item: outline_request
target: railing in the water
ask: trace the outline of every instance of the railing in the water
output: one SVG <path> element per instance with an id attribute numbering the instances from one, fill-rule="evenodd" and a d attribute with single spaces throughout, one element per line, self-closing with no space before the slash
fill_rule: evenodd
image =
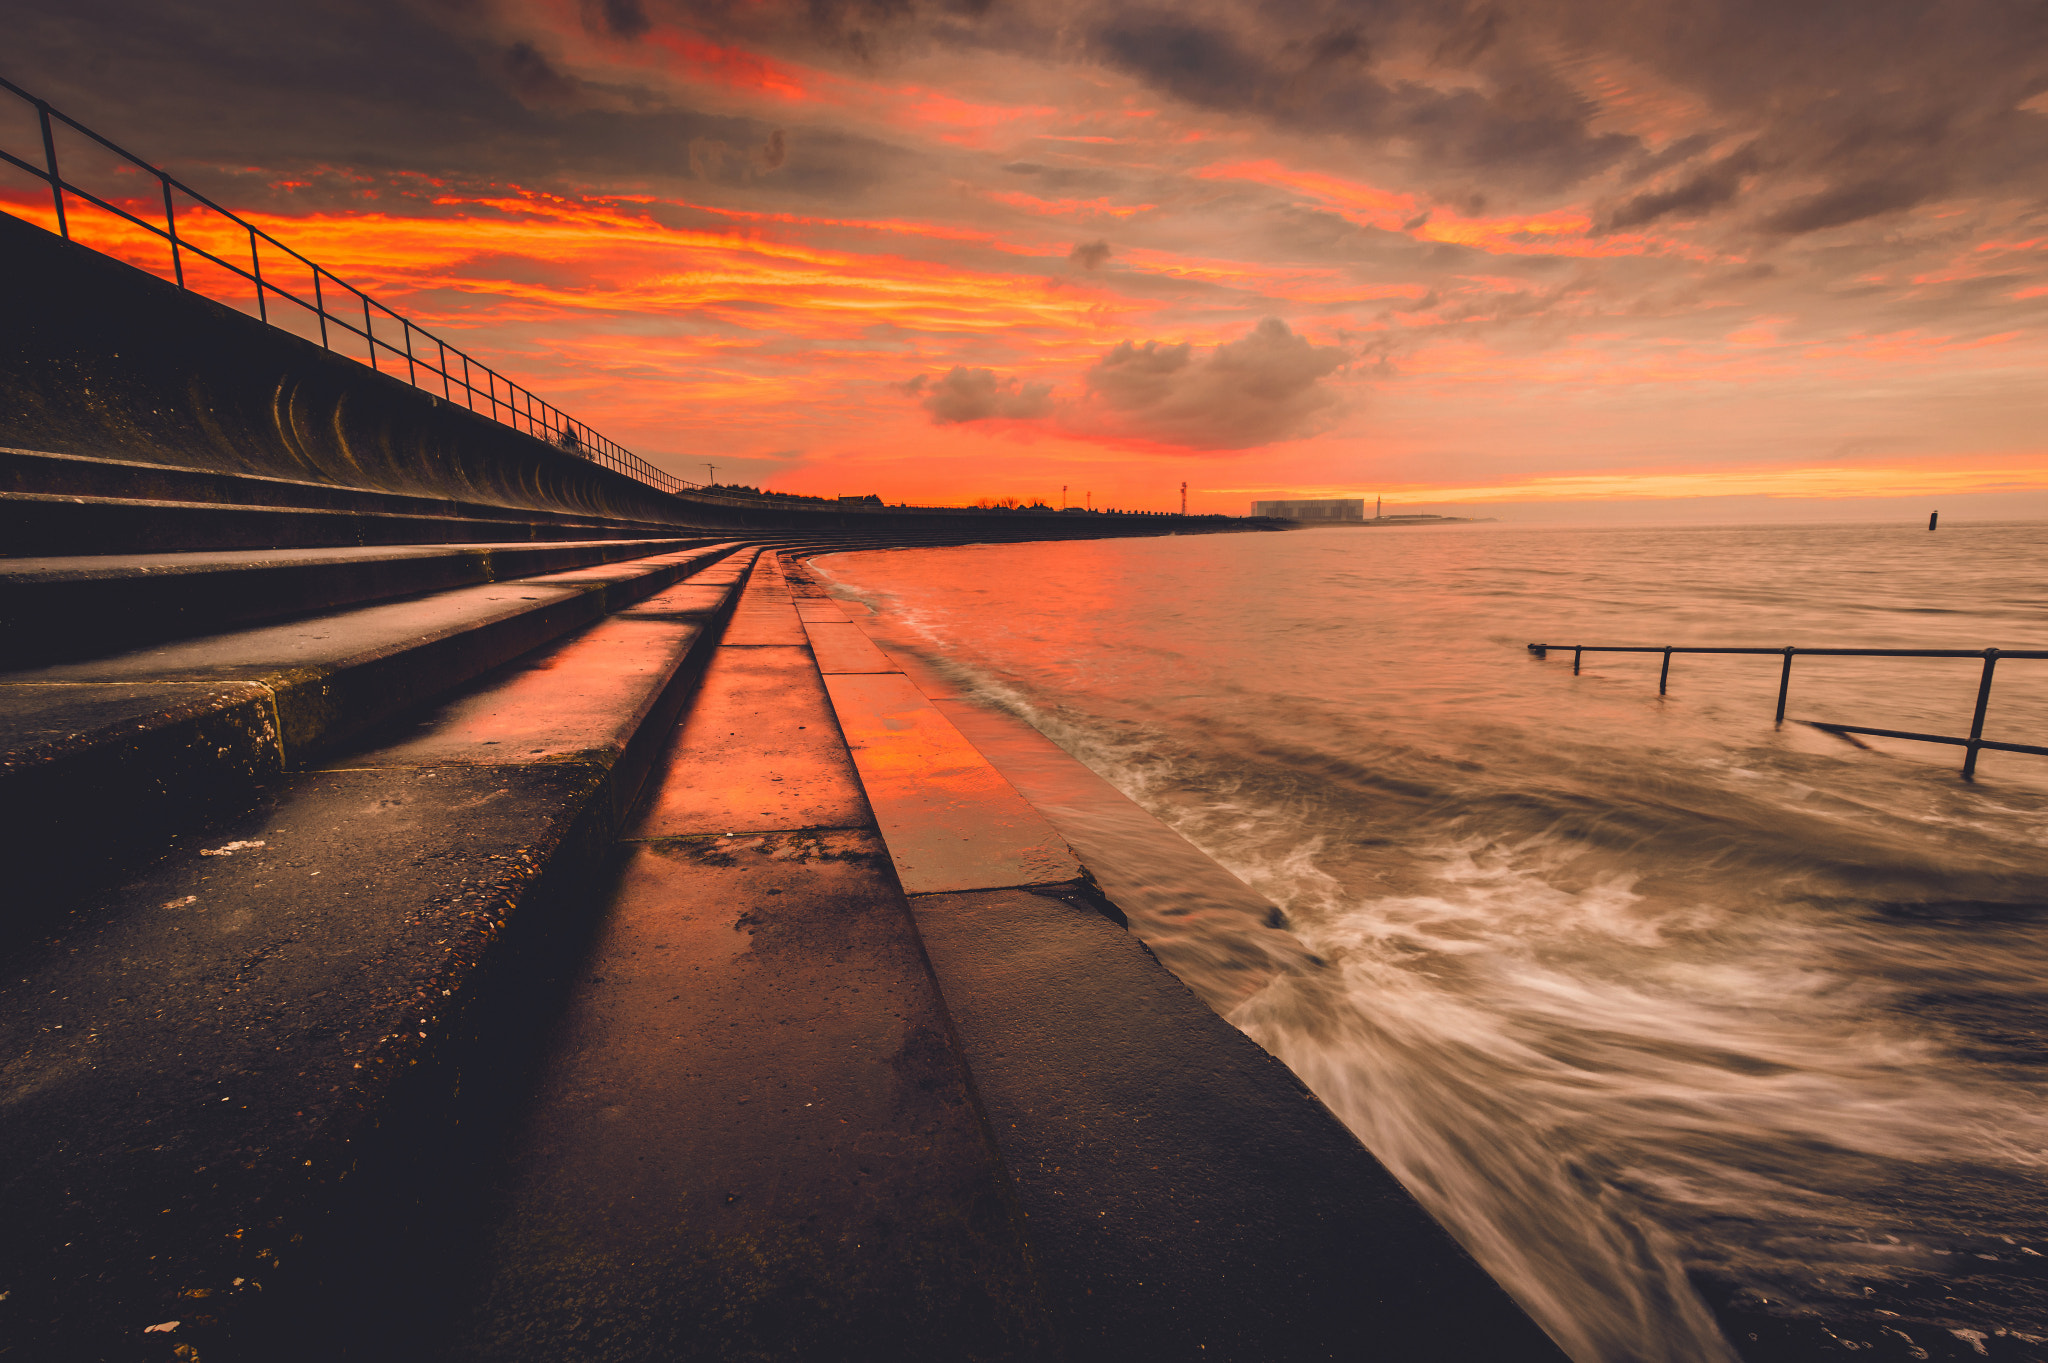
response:
<path id="1" fill-rule="evenodd" d="M 1662 654 L 1658 694 L 1667 694 L 1671 657 L 1675 654 L 1727 654 L 1781 656 L 1783 660 L 1776 707 L 1776 723 L 1784 723 L 1794 656 L 1946 658 L 1981 659 L 1982 669 L 1970 732 L 1967 738 L 1815 721 L 1801 721 L 1817 729 L 1841 736 L 1862 735 L 1960 746 L 1967 749 L 1960 776 L 1973 781 L 1980 750 L 1988 750 L 2048 756 L 2048 747 L 1994 741 L 1982 738 L 1996 665 L 2001 659 L 2048 659 L 2048 651 L 2027 650 L 1859 649 L 1821 648 L 1622 646 L 1530 644 L 1526 647 L 1539 659 L 1554 649 L 1572 651 L 1574 676 L 1579 674 L 1584 653 Z"/>
<path id="2" fill-rule="evenodd" d="M 1 146 L 0 158 L 50 186 L 58 234 L 72 240 L 67 194 L 166 242 L 173 281 L 186 288 L 186 256 L 202 258 L 253 286 L 258 318 L 269 324 L 272 296 L 298 306 L 318 320 L 320 344 L 333 351 L 332 327 L 360 339 L 369 365 L 383 371 L 379 352 L 415 386 L 454 402 L 458 388 L 466 408 L 671 494 L 703 486 L 662 471 L 426 330 L 234 213 L 2 77 L 0 88 L 33 107 L 41 133 L 41 167 Z M 160 188 L 164 222 L 161 226 L 68 180 L 60 173 L 55 132 L 57 123 L 74 130 L 149 177 Z M 247 265 L 214 253 L 178 228 L 178 194 L 225 219 L 247 234 Z M 303 270 L 310 298 L 278 282 Z M 346 297 L 345 312 L 330 310 L 336 291 Z M 386 319 L 384 335 L 375 331 L 379 315 Z M 269 247 L 270 271 L 265 273 L 265 247 Z"/>

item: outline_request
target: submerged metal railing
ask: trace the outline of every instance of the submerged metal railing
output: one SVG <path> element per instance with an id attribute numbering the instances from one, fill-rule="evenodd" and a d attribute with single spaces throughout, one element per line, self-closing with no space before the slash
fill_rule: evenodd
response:
<path id="1" fill-rule="evenodd" d="M 1931 734 L 1815 721 L 1798 721 L 1839 736 L 1864 735 L 1958 746 L 1967 749 L 1960 776 L 1973 781 L 1980 750 L 1989 750 L 2048 756 L 2048 747 L 1994 741 L 1982 738 L 1997 663 L 2003 659 L 2048 659 L 2048 650 L 1853 649 L 1781 647 L 1716 647 L 1555 645 L 1530 643 L 1526 648 L 1540 659 L 1553 649 L 1573 652 L 1573 675 L 1579 675 L 1584 653 L 1662 654 L 1658 694 L 1667 694 L 1671 660 L 1673 654 L 1723 654 L 1781 656 L 1783 660 L 1777 697 L 1776 723 L 1784 723 L 1793 663 L 1795 656 L 1946 658 L 1982 659 L 1982 669 L 1969 737 Z"/>
<path id="2" fill-rule="evenodd" d="M 320 344 L 334 351 L 330 327 L 361 339 L 369 365 L 382 371 L 378 352 L 385 353 L 395 377 L 402 362 L 407 381 L 430 393 L 438 385 L 442 397 L 576 455 L 670 493 L 703 486 L 662 471 L 383 304 L 229 210 L 2 77 L 0 88 L 33 107 L 41 133 L 41 166 L 0 146 L 0 158 L 49 185 L 59 235 L 72 240 L 66 195 L 111 214 L 167 243 L 173 280 L 186 289 L 186 256 L 202 258 L 253 286 L 258 319 L 270 324 L 270 296 L 298 305 L 318 320 Z M 155 223 L 64 178 L 60 171 L 55 134 L 56 124 L 74 130 L 156 182 L 161 194 L 164 225 Z M 247 233 L 247 265 L 214 253 L 178 229 L 176 194 L 219 215 Z M 278 282 L 303 269 L 310 298 Z M 337 292 L 346 298 L 344 313 L 329 309 L 330 298 Z M 271 272 L 265 273 L 265 247 L 270 248 Z M 376 332 L 377 316 L 385 318 L 385 334 Z"/>

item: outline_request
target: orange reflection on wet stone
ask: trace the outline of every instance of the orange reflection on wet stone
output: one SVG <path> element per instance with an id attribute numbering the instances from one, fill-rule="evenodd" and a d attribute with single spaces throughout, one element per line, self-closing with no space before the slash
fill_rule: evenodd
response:
<path id="1" fill-rule="evenodd" d="M 903 674 L 889 674 L 827 675 L 825 684 L 906 893 L 917 894 L 1064 882 L 1079 879 L 1083 871 L 1064 841 Z"/>
<path id="2" fill-rule="evenodd" d="M 663 761 L 669 773 L 655 784 L 644 811 L 626 833 L 632 839 L 713 833 L 867 826 L 870 817 L 819 678 L 800 648 L 761 646 L 721 648 L 708 670 L 690 714 L 675 733 Z"/>

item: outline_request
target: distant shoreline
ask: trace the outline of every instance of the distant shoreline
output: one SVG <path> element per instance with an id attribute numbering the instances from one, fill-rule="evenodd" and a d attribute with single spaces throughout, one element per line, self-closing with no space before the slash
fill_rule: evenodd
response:
<path id="1" fill-rule="evenodd" d="M 1296 520 L 1296 524 L 1305 527 L 1388 527 L 1488 523 L 1496 522 L 1497 518 L 1470 518 L 1430 515 L 1400 515 L 1354 520 Z"/>

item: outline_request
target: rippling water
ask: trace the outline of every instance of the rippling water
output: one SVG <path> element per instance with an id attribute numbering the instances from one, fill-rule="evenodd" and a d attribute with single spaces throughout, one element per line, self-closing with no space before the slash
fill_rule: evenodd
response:
<path id="1" fill-rule="evenodd" d="M 880 613 L 879 628 L 1046 733 L 1275 902 L 1314 957 L 1270 949 L 1256 920 L 1149 906 L 1132 918 L 1165 962 L 1298 1073 L 1582 1362 L 2048 1356 L 2048 758 L 1986 754 L 1974 787 L 1956 779 L 1957 749 L 1871 739 L 1866 751 L 1797 723 L 1775 728 L 1776 660 L 1678 658 L 1661 701 L 1654 659 L 1599 660 L 1574 679 L 1569 655 L 1529 656 L 1527 642 L 2048 648 L 2048 526 L 1840 526 L 1677 529 L 1369 529 L 866 553 L 816 565 Z M 1799 661 L 1788 717 L 1947 733 L 1967 732 L 1979 665 L 1966 661 Z M 1986 736 L 2048 743 L 2048 661 L 2002 663 Z"/>

